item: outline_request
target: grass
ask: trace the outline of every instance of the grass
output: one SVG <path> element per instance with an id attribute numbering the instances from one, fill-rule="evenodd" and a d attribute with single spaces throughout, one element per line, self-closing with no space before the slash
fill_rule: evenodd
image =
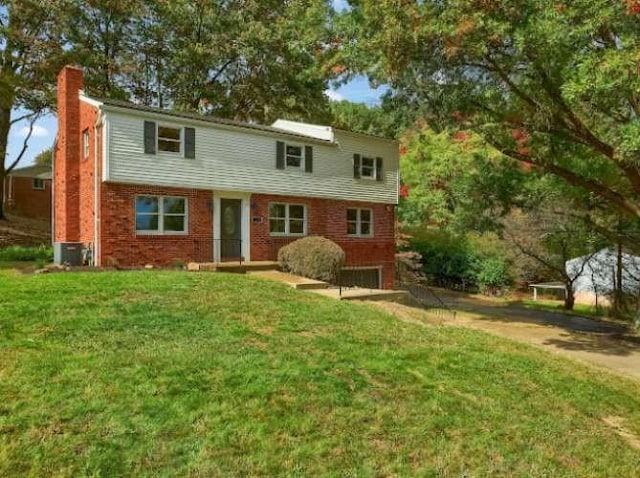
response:
<path id="1" fill-rule="evenodd" d="M 373 307 L 339 302 L 247 276 L 155 271 L 27 275 L 0 270 L 0 476 L 208 476 L 635 476 L 640 468 L 640 453 L 602 420 L 610 416 L 620 417 L 629 432 L 640 436 L 640 385 L 501 338 L 459 328 L 427 327 L 401 322 Z"/>
<path id="2" fill-rule="evenodd" d="M 53 260 L 53 252 L 52 248 L 43 246 L 36 247 L 14 246 L 5 247 L 0 249 L 0 262 L 24 262 L 45 261 L 49 262 Z"/>
<path id="3" fill-rule="evenodd" d="M 602 306 L 597 309 L 591 305 L 575 303 L 573 310 L 569 311 L 564 309 L 564 301 L 560 300 L 538 300 L 527 299 L 517 302 L 526 307 L 535 309 L 556 311 L 568 314 L 579 315 L 600 318 L 607 318 L 609 313 L 609 307 Z"/>

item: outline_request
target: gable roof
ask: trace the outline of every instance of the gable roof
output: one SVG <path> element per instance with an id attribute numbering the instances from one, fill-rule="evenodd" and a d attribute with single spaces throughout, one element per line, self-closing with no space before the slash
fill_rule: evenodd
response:
<path id="1" fill-rule="evenodd" d="M 81 96 L 81 97 L 90 101 L 98 103 L 100 107 L 104 106 L 108 109 L 112 108 L 123 109 L 173 117 L 199 121 L 220 125 L 252 130 L 284 136 L 302 138 L 316 142 L 320 142 L 326 144 L 335 144 L 332 140 L 323 139 L 316 136 L 306 134 L 272 126 L 268 126 L 255 123 L 250 123 L 226 119 L 189 112 L 177 111 L 137 104 L 119 100 Z"/>
<path id="2" fill-rule="evenodd" d="M 34 165 L 12 170 L 8 176 L 19 177 L 33 178 L 48 179 L 52 179 L 52 170 L 51 165 Z"/>

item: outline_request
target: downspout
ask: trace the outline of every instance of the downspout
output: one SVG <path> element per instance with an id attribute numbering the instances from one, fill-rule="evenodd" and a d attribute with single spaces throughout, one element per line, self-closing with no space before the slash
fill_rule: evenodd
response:
<path id="1" fill-rule="evenodd" d="M 56 153 L 58 141 L 58 137 L 57 134 L 53 144 L 52 159 L 52 171 L 51 194 L 51 203 L 52 201 L 51 210 L 51 241 L 52 247 L 55 242 L 55 182 L 56 184 L 55 177 Z"/>
<path id="2" fill-rule="evenodd" d="M 94 212 L 94 236 L 92 261 L 94 267 L 99 265 L 98 257 L 99 257 L 99 223 L 100 217 L 99 196 L 99 189 L 100 181 L 98 171 L 98 160 L 99 156 L 98 151 L 98 131 L 102 131 L 103 117 L 99 112 L 94 128 L 94 206 L 93 204 Z"/>

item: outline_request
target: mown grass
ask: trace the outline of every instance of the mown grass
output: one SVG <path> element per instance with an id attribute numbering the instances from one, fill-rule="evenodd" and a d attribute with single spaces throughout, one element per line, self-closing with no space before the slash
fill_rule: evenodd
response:
<path id="1" fill-rule="evenodd" d="M 640 453 L 601 420 L 611 416 L 621 417 L 627 430 L 640 436 L 640 385 L 509 341 L 459 328 L 427 327 L 401 322 L 371 306 L 342 303 L 254 278 L 235 275 L 153 271 L 24 275 L 0 270 L 0 476 L 497 476 L 635 476 L 640 468 Z"/>
<path id="2" fill-rule="evenodd" d="M 564 309 L 564 301 L 560 300 L 547 300 L 549 299 L 538 300 L 526 299 L 518 302 L 516 302 L 526 307 L 535 309 L 555 311 L 567 314 L 578 315 L 600 318 L 607 318 L 609 314 L 609 307 L 601 306 L 597 309 L 591 305 L 575 303 L 573 310 L 569 311 Z"/>
<path id="3" fill-rule="evenodd" d="M 14 246 L 10 246 L 5 248 L 0 248 L 0 262 L 23 262 L 44 261 L 49 262 L 53 260 L 53 251 L 51 247 L 40 246 L 38 247 Z"/>

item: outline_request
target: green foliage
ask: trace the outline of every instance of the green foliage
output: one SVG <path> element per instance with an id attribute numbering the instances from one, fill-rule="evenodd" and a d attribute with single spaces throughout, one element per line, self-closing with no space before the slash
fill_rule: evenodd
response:
<path id="1" fill-rule="evenodd" d="M 71 51 L 86 68 L 88 89 L 98 95 L 135 100 L 145 104 L 194 111 L 242 120 L 270 122 L 280 117 L 321 121 L 328 120 L 328 101 L 323 93 L 327 86 L 328 73 L 325 69 L 326 45 L 329 38 L 329 5 L 323 0 L 306 1 L 254 0 L 236 2 L 150 1 L 137 0 L 129 2 L 69 2 L 65 11 L 69 20 L 68 35 Z"/>
<path id="2" fill-rule="evenodd" d="M 53 259 L 53 252 L 52 248 L 43 246 L 37 247 L 11 246 L 0 250 L 0 261 L 11 262 L 52 261 Z"/>
<path id="3" fill-rule="evenodd" d="M 344 100 L 330 102 L 330 109 L 332 117 L 332 125 L 337 128 L 355 132 L 385 137 L 392 138 L 398 137 L 403 130 L 400 121 L 396 116 L 394 110 L 380 106 L 371 106 L 360 103 L 354 103 Z"/>
<path id="4" fill-rule="evenodd" d="M 37 155 L 35 156 L 34 161 L 36 165 L 50 165 L 52 164 L 53 156 L 53 148 L 51 147 L 44 150 Z"/>
<path id="5" fill-rule="evenodd" d="M 293 274 L 299 275 L 313 279 L 335 283 L 337 275 L 345 260 L 345 254 L 341 247 L 332 241 L 326 238 L 317 236 L 309 236 L 295 241 L 281 248 L 278 252 L 278 261 L 282 269 Z"/>
<path id="6" fill-rule="evenodd" d="M 400 200 L 398 215 L 404 224 L 415 226 L 425 223 L 451 227 L 460 231 L 471 228 L 483 230 L 495 227 L 495 220 L 510 208 L 523 177 L 523 171 L 483 142 L 479 136 L 468 132 L 452 132 L 448 130 L 437 133 L 424 124 L 418 124 L 402 137 L 403 151 L 400 162 L 402 181 L 409 194 Z"/>
<path id="7" fill-rule="evenodd" d="M 640 49 L 637 39 L 640 32 L 639 12 L 634 2 L 579 0 L 561 3 L 554 0 L 458 1 L 405 2 L 400 9 L 396 0 L 363 0 L 350 2 L 351 7 L 340 24 L 344 40 L 338 55 L 353 71 L 367 74 L 374 81 L 390 84 L 398 104 L 423 115 L 441 128 L 445 125 L 477 131 L 495 148 L 514 159 L 554 174 L 623 214 L 640 218 L 640 77 L 637 66 Z"/>
<path id="8" fill-rule="evenodd" d="M 421 228 L 409 232 L 412 236 L 409 247 L 422 255 L 423 270 L 429 281 L 433 284 L 440 286 L 457 289 L 467 289 L 477 287 L 486 292 L 493 293 L 512 282 L 512 273 L 509 258 L 493 244 L 483 236 L 462 235 L 443 229 Z"/>

